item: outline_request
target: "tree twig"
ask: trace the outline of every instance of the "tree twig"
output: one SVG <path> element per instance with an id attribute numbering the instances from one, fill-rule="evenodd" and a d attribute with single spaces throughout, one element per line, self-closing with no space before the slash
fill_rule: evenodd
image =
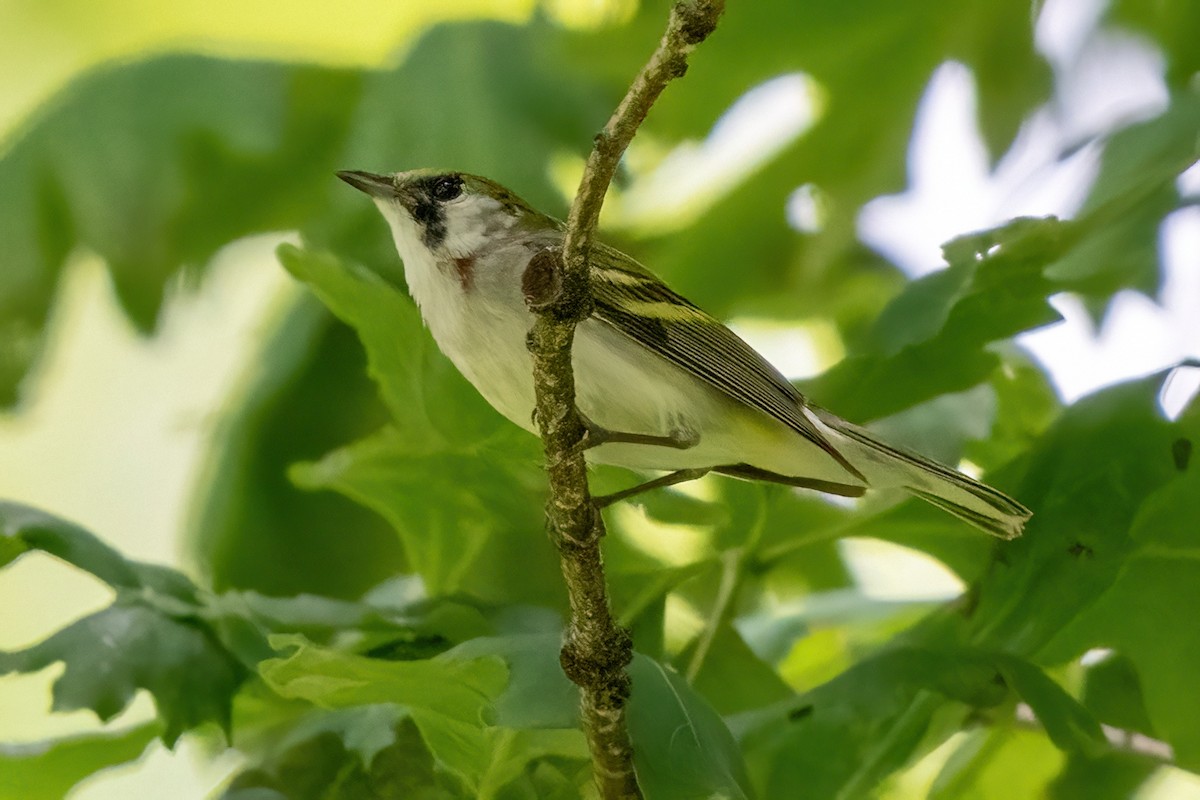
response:
<path id="1" fill-rule="evenodd" d="M 540 313 L 528 340 L 533 359 L 537 418 L 543 442 L 550 492 L 547 513 L 549 529 L 559 552 L 572 614 L 559 659 L 566 675 L 581 688 L 581 722 L 589 743 L 597 785 L 603 798 L 640 798 L 624 711 L 631 684 L 625 668 L 633 657 L 629 633 L 615 625 L 609 609 L 600 546 L 604 523 L 590 496 L 584 456 L 577 446 L 585 432 L 576 407 L 571 351 L 575 326 L 591 313 L 588 260 L 603 200 L 621 157 L 650 108 L 669 81 L 686 73 L 688 54 L 714 30 L 725 0 L 680 0 L 672 7 L 666 33 L 595 142 L 569 216 L 561 259 L 562 279 L 560 296 Z"/>
<path id="2" fill-rule="evenodd" d="M 765 493 L 774 487 L 760 487 L 759 503 L 755 518 L 745 542 L 740 546 L 726 551 L 722 556 L 722 574 L 715 603 L 709 614 L 709 620 L 699 637 L 686 671 L 685 676 L 689 683 L 694 683 L 700 672 L 715 640 L 722 627 L 729 624 L 733 616 L 734 604 L 746 575 L 757 556 L 756 552 L 766 526 L 768 500 Z"/>

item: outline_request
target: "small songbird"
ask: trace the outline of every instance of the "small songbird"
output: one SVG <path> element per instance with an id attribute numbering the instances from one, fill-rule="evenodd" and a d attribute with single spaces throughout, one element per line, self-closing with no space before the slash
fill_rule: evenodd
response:
<path id="1" fill-rule="evenodd" d="M 730 329 L 676 293 L 628 255 L 598 243 L 590 251 L 593 314 L 577 326 L 573 349 L 577 405 L 592 434 L 588 460 L 643 470 L 664 470 L 686 479 L 709 471 L 803 487 L 843 496 L 860 496 L 868 487 L 900 487 L 994 535 L 1007 539 L 1018 536 L 1032 512 L 1006 495 L 945 466 L 883 442 L 870 433 L 812 404 L 759 354 Z M 525 342 L 537 315 L 531 308 L 530 287 L 545 282 L 545 254 L 563 246 L 565 224 L 535 210 L 509 190 L 485 178 L 457 172 L 420 170 L 383 175 L 357 171 L 338 172 L 338 177 L 371 197 L 390 226 L 410 291 L 441 350 L 494 408 L 518 426 L 536 433 L 531 355 Z"/>

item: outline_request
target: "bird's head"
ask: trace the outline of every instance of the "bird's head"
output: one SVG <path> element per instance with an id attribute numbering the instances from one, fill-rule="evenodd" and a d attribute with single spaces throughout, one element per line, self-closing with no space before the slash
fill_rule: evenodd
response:
<path id="1" fill-rule="evenodd" d="M 554 225 L 553 221 L 536 211 L 508 189 L 483 177 L 457 172 L 424 169 L 390 174 L 377 174 L 360 171 L 343 171 L 336 173 L 342 180 L 370 196 L 390 225 L 402 257 L 410 258 L 427 252 L 434 260 L 442 261 L 474 256 L 490 244 L 507 239 L 510 234 Z"/>

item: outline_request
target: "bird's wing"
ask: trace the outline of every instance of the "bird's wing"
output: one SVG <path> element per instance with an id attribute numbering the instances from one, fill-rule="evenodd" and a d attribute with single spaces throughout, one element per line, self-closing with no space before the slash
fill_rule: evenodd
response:
<path id="1" fill-rule="evenodd" d="M 861 480 L 866 480 L 824 436 L 804 411 L 805 397 L 758 353 L 724 325 L 672 290 L 646 269 L 619 251 L 603 245 L 594 245 L 591 257 L 595 316 L 728 396 L 785 424 L 825 451 L 850 473 Z"/>

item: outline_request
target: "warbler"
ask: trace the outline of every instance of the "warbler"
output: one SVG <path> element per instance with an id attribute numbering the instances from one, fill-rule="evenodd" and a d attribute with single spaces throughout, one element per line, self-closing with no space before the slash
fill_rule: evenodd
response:
<path id="1" fill-rule="evenodd" d="M 588 461 L 671 473 L 659 485 L 713 471 L 743 478 L 772 481 L 844 496 L 861 496 L 867 488 L 900 487 L 992 534 L 1008 540 L 1019 535 L 1032 512 L 1008 496 L 950 468 L 895 446 L 809 402 L 777 369 L 727 327 L 672 290 L 630 256 L 597 242 L 589 252 L 593 313 L 577 325 L 572 352 L 578 409 L 589 426 Z M 417 170 L 383 175 L 360 171 L 338 171 L 337 176 L 375 201 L 390 227 L 410 292 L 440 349 L 493 407 L 518 426 L 536 434 L 533 376 L 527 337 L 535 321 L 537 288 L 551 278 L 544 255 L 562 247 L 566 225 L 536 210 L 512 192 L 487 178 L 451 171 Z"/>

